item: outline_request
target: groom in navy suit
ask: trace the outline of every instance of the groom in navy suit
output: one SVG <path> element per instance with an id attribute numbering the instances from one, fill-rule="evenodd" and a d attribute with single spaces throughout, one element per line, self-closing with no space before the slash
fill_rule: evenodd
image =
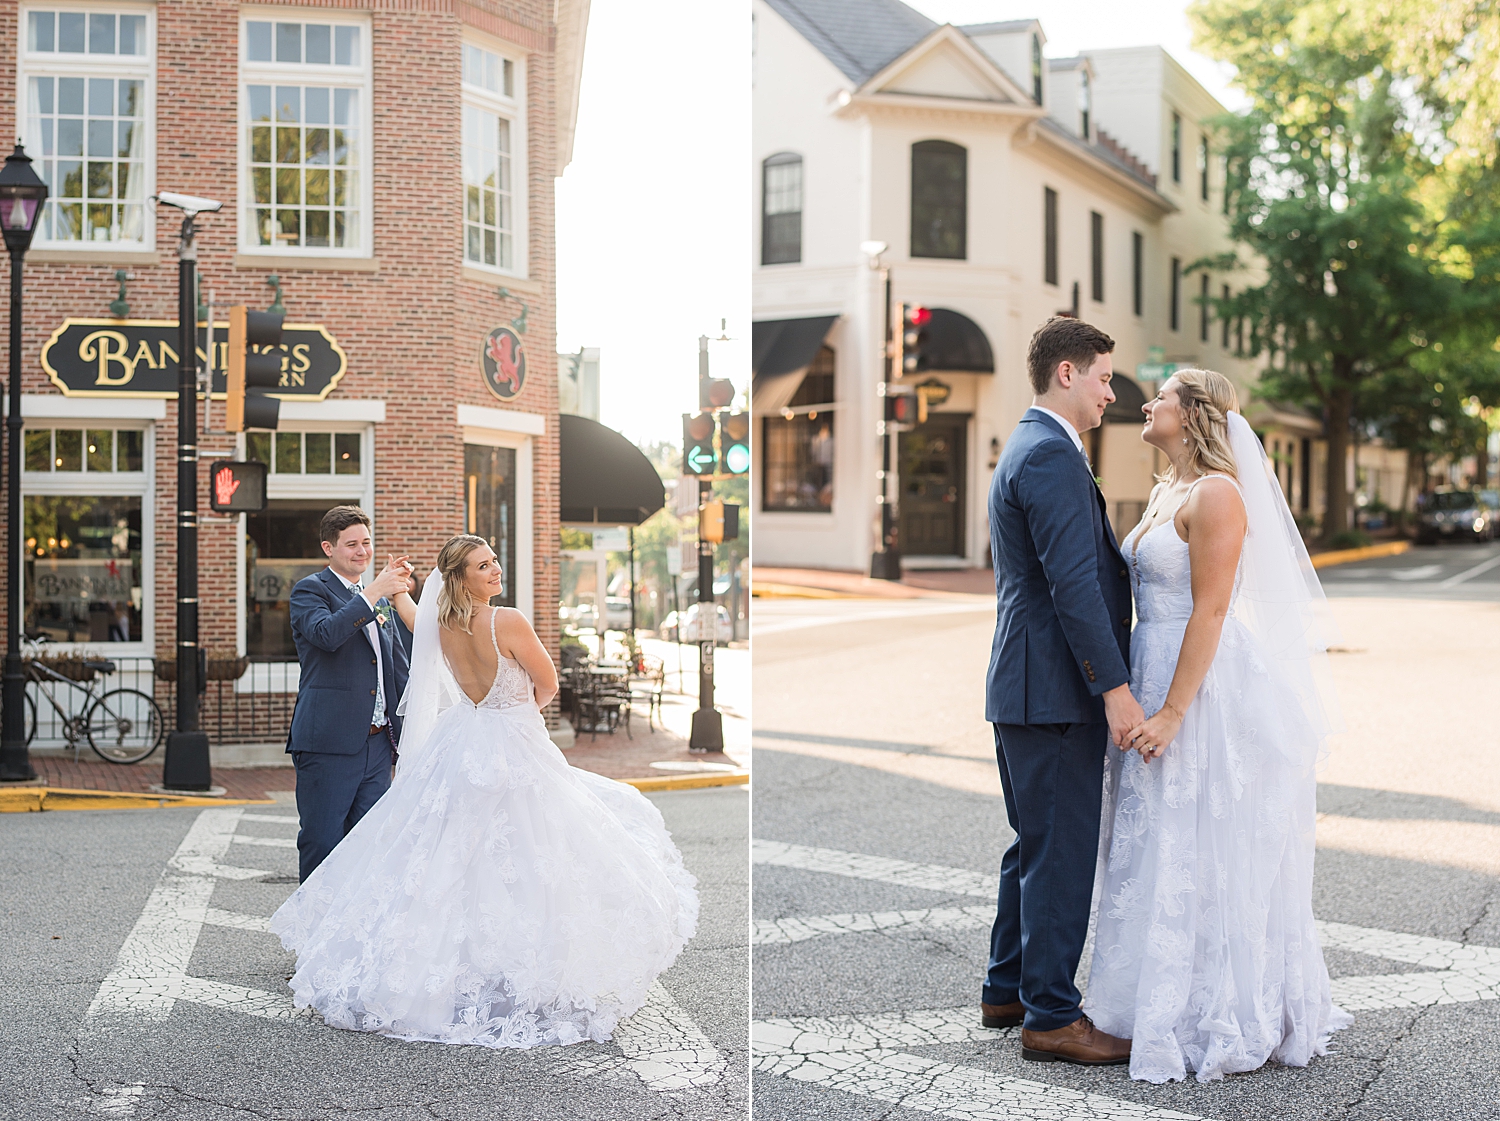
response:
<path id="1" fill-rule="evenodd" d="M 1027 354 L 1028 374 L 1036 396 L 999 457 L 988 500 L 997 600 L 997 624 L 987 678 L 986 719 L 993 724 L 1007 815 L 1016 838 L 1003 857 L 990 960 L 982 997 L 982 1022 L 989 1027 L 1022 1026 L 1023 1058 L 1104 1066 L 1128 1061 L 1130 1043 L 1097 1030 L 1081 1011 L 1081 996 L 1074 983 L 1088 924 L 1100 824 L 1104 751 L 1145 718 L 1129 689 L 1130 581 L 1080 436 L 1099 425 L 1110 401 L 1114 340 L 1086 322 L 1056 316 L 1035 332 Z"/>
<path id="2" fill-rule="evenodd" d="M 410 567 L 404 558 L 396 558 L 367 585 L 361 580 L 374 554 L 369 517 L 356 506 L 339 506 L 328 511 L 321 520 L 320 537 L 329 566 L 297 582 L 290 596 L 291 628 L 300 663 L 300 684 L 287 746 L 296 766 L 296 794 L 300 823 L 298 841 L 300 879 L 304 881 L 390 786 L 395 744 L 401 730 L 396 708 L 408 680 L 409 638 L 388 598 L 410 592 Z"/>

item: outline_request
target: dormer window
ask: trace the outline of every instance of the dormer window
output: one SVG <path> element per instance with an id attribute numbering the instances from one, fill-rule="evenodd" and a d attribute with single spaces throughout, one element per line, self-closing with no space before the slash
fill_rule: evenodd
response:
<path id="1" fill-rule="evenodd" d="M 1083 69 L 1080 74 L 1081 137 L 1086 141 L 1091 141 L 1091 125 L 1090 121 L 1091 111 L 1091 79 L 1088 69 Z"/>
<path id="2" fill-rule="evenodd" d="M 1031 40 L 1032 95 L 1036 104 L 1041 105 L 1043 98 L 1042 74 L 1043 68 L 1042 48 L 1040 38 L 1037 34 L 1033 34 Z"/>

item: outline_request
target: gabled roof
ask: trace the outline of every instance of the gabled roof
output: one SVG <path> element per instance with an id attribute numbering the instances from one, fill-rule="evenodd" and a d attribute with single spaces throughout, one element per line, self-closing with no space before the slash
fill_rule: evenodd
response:
<path id="1" fill-rule="evenodd" d="M 980 35 L 1014 33 L 1024 31 L 1036 25 L 1037 19 L 1020 19 L 1015 20 L 975 24 L 959 25 L 959 29 L 967 35 Z"/>
<path id="2" fill-rule="evenodd" d="M 898 0 L 765 0 L 768 4 L 849 79 L 858 85 L 864 82 L 928 35 L 938 24 Z"/>

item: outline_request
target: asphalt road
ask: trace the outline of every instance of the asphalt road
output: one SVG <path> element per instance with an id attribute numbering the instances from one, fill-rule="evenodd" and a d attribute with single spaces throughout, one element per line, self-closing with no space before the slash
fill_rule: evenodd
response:
<path id="1" fill-rule="evenodd" d="M 977 1009 L 1000 857 L 1008 841 L 989 727 L 982 720 L 982 684 L 993 623 L 993 603 L 986 599 L 757 601 L 753 620 L 755 741 L 752 1036 L 755 1116 L 760 1119 L 1037 1119 L 1191 1117 L 1230 1121 L 1416 1121 L 1500 1119 L 1500 732 L 1492 701 L 1500 641 L 1500 563 L 1444 590 L 1437 584 L 1500 554 L 1500 546 L 1429 548 L 1361 566 L 1360 580 L 1328 580 L 1346 646 L 1333 663 L 1348 726 L 1319 777 L 1319 846 L 1314 900 L 1331 975 L 1356 1018 L 1329 1054 L 1303 1070 L 1274 1066 L 1206 1085 L 1134 1083 L 1125 1068 L 1092 1069 L 1021 1061 L 1017 1032 L 980 1029 Z M 1435 575 L 1401 576 L 1429 563 L 1442 566 Z"/>
<path id="2" fill-rule="evenodd" d="M 1480 544 L 1444 544 L 1416 546 L 1399 555 L 1325 568 L 1318 573 L 1329 597 L 1350 596 L 1378 596 L 1466 601 L 1500 601 L 1500 541 Z"/>
<path id="3" fill-rule="evenodd" d="M 614 1042 L 520 1052 L 402 1041 L 327 1028 L 317 1017 L 293 1012 L 285 985 L 295 961 L 261 925 L 295 886 L 295 811 L 290 805 L 1 815 L 0 1020 L 0 1118 L 308 1119 L 350 1115 L 384 1119 L 741 1119 L 747 1116 L 746 787 L 653 794 L 699 885 L 703 907 L 698 933 L 640 1014 L 620 1026 Z M 141 1003 L 142 978 L 166 998 Z M 188 899 L 201 890 L 196 914 Z"/>

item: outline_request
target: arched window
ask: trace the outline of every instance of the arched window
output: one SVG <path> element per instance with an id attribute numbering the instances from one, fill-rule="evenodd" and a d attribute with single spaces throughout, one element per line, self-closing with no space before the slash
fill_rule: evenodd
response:
<path id="1" fill-rule="evenodd" d="M 966 233 L 967 153 L 965 148 L 947 141 L 927 140 L 912 145 L 910 255 L 915 257 L 966 259 Z"/>
<path id="2" fill-rule="evenodd" d="M 1081 104 L 1081 137 L 1086 141 L 1092 140 L 1091 131 L 1091 80 L 1088 70 L 1084 68 L 1081 72 L 1080 100 Z"/>
<path id="3" fill-rule="evenodd" d="M 791 153 L 778 153 L 767 158 L 763 163 L 762 264 L 795 263 L 801 260 L 802 177 L 803 165 L 801 156 Z"/>

